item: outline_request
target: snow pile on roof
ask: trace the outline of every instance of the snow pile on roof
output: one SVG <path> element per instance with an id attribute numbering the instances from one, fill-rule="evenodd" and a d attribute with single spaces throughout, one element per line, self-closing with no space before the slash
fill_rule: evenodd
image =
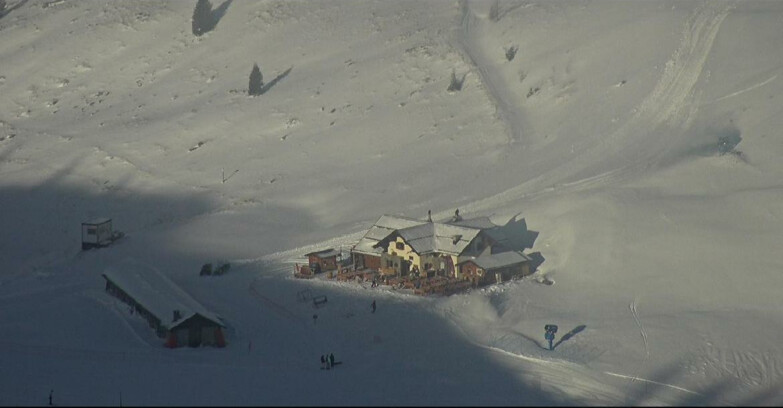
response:
<path id="1" fill-rule="evenodd" d="M 445 253 L 457 255 L 463 252 L 467 246 L 481 231 L 480 229 L 465 227 L 433 222 L 396 231 L 413 249 L 417 254 L 425 254 L 434 252 L 441 253 Z"/>
<path id="2" fill-rule="evenodd" d="M 493 254 L 483 254 L 479 257 L 461 262 L 459 263 L 472 262 L 485 270 L 491 270 L 521 263 L 522 262 L 526 262 L 531 260 L 529 257 L 516 251 L 509 251 Z"/>
<path id="3" fill-rule="evenodd" d="M 332 248 L 329 248 L 324 250 L 312 252 L 305 254 L 305 256 L 315 255 L 321 258 L 326 258 L 340 255 L 340 251 L 336 250 Z"/>
<path id="4" fill-rule="evenodd" d="M 394 231 L 428 223 L 429 222 L 391 215 L 382 215 L 352 249 L 353 252 L 375 255 L 379 255 L 383 252 L 381 248 L 376 248 L 375 245 Z"/>
<path id="5" fill-rule="evenodd" d="M 125 261 L 118 267 L 108 267 L 103 274 L 104 278 L 113 283 L 160 320 L 162 326 L 169 328 L 176 326 L 175 322 L 181 322 L 193 316 L 198 314 L 223 326 L 222 320 L 215 314 L 209 311 L 169 279 L 154 268 L 139 263 Z M 174 311 L 179 311 L 180 319 L 174 320 Z"/>

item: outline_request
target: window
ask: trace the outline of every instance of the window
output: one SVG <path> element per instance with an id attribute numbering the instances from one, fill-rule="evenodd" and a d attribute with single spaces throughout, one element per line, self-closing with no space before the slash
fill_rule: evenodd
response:
<path id="1" fill-rule="evenodd" d="M 404 250 L 404 243 L 400 242 L 396 242 L 396 249 L 400 250 Z"/>
<path id="2" fill-rule="evenodd" d="M 92 227 L 87 229 L 87 234 L 90 235 L 96 235 L 96 228 Z"/>

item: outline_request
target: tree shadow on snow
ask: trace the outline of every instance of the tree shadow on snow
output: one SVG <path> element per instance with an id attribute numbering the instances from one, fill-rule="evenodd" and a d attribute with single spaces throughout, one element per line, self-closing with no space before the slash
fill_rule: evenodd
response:
<path id="1" fill-rule="evenodd" d="M 260 94 L 265 94 L 269 89 L 275 85 L 281 80 L 287 76 L 292 70 L 294 66 L 292 66 L 277 76 L 269 82 L 262 86 Z"/>
<path id="2" fill-rule="evenodd" d="M 4 10 L 0 10 L 0 18 L 1 18 L 9 14 L 13 11 L 19 8 L 29 1 L 30 0 L 22 0 L 11 7 L 10 7 Z"/>
<path id="3" fill-rule="evenodd" d="M 199 19 L 198 31 L 194 26 L 194 34 L 198 35 L 202 35 L 215 29 L 220 20 L 223 18 L 228 8 L 231 4 L 233 0 L 226 0 L 215 9 L 211 9 L 211 3 L 207 1 L 203 7 L 208 10 L 207 15 L 198 13 L 202 18 Z M 202 6 L 202 2 L 196 7 Z"/>
<path id="4" fill-rule="evenodd" d="M 582 331 L 586 328 L 586 325 L 580 325 L 575 328 L 561 337 L 553 346 L 553 349 L 557 348 L 560 344 L 566 341 L 567 341 L 575 335 Z"/>
<path id="5" fill-rule="evenodd" d="M 216 26 L 218 22 L 222 19 L 233 0 L 226 0 L 219 6 L 216 9 L 212 10 L 211 15 L 214 23 L 213 28 Z"/>

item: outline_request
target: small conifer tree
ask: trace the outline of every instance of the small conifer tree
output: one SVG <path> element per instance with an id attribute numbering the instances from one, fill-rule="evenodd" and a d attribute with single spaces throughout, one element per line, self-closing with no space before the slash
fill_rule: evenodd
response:
<path id="1" fill-rule="evenodd" d="M 261 95 L 263 91 L 263 78 L 260 70 L 257 64 L 254 63 L 249 79 L 248 95 L 253 96 Z"/>

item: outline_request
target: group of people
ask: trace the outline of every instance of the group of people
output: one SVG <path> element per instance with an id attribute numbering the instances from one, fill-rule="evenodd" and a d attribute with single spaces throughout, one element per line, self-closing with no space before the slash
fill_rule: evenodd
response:
<path id="1" fill-rule="evenodd" d="M 334 366 L 334 357 L 333 353 L 331 353 L 327 355 L 321 355 L 321 368 L 324 369 L 329 369 Z"/>

